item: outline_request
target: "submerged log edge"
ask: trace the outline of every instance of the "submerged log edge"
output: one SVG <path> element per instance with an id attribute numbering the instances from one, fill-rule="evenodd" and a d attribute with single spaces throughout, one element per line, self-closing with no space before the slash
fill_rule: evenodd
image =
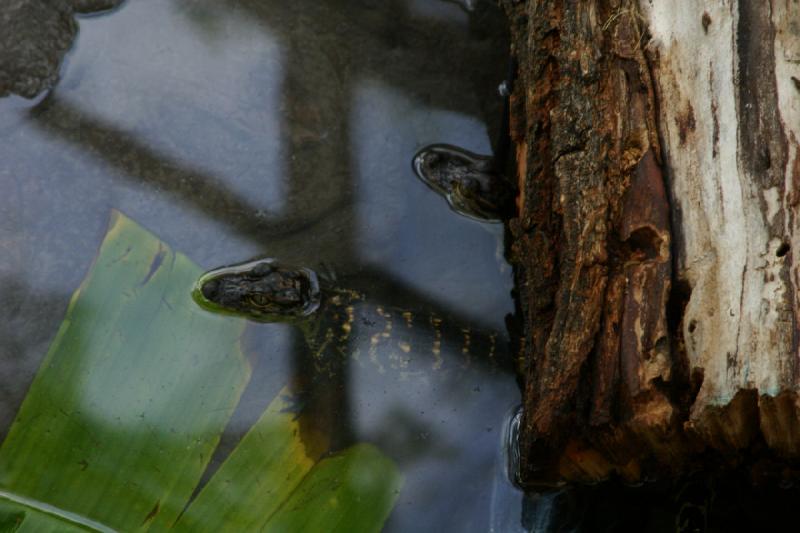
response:
<path id="1" fill-rule="evenodd" d="M 800 458 L 800 367 L 797 363 L 798 270 L 792 264 L 800 191 L 800 163 L 796 128 L 800 127 L 800 34 L 788 21 L 800 19 L 800 6 L 775 0 L 766 10 L 742 0 L 729 5 L 709 0 L 677 13 L 649 0 L 500 0 L 511 25 L 512 51 L 520 70 L 511 98 L 510 130 L 519 181 L 518 216 L 508 224 L 522 322 L 523 417 L 520 429 L 520 482 L 527 487 L 573 482 L 594 482 L 614 475 L 633 483 L 656 477 L 680 475 L 699 465 L 790 465 Z"/>

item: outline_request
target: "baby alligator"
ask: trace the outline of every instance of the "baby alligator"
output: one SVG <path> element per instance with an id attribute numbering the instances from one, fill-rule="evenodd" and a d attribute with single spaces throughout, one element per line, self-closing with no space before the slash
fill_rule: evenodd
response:
<path id="1" fill-rule="evenodd" d="M 444 144 L 435 144 L 426 147 L 416 154 L 413 160 L 413 166 L 416 174 L 423 182 L 446 199 L 453 210 L 460 214 L 480 221 L 497 222 L 510 218 L 513 212 L 516 190 L 512 185 L 497 169 L 495 157 L 477 155 L 457 147 Z"/>
<path id="2" fill-rule="evenodd" d="M 497 335 L 477 332 L 447 323 L 439 316 L 367 304 L 359 291 L 335 287 L 331 280 L 319 277 L 312 269 L 283 265 L 272 259 L 261 259 L 213 270 L 200 277 L 193 292 L 193 297 L 200 306 L 210 311 L 239 316 L 258 322 L 290 322 L 301 329 L 313 358 L 316 374 L 333 374 L 343 356 L 372 364 L 381 373 L 393 368 L 408 376 L 428 370 L 451 370 L 455 367 L 464 370 L 476 360 L 490 367 L 507 366 L 507 358 L 500 356 L 508 351 L 497 347 Z M 457 363 L 451 359 L 445 360 L 443 355 L 454 351 L 459 355 Z"/>
<path id="3" fill-rule="evenodd" d="M 435 144 L 424 147 L 414 157 L 412 163 L 416 175 L 428 186 L 446 199 L 453 210 L 462 215 L 484 222 L 500 222 L 511 218 L 515 212 L 516 185 L 504 176 L 502 170 L 508 162 L 510 149 L 509 127 L 510 113 L 510 95 L 516 72 L 516 62 L 512 59 L 509 64 L 509 72 L 506 80 L 498 89 L 503 99 L 503 108 L 501 121 L 493 156 L 478 155 L 458 147 L 445 144 Z"/>

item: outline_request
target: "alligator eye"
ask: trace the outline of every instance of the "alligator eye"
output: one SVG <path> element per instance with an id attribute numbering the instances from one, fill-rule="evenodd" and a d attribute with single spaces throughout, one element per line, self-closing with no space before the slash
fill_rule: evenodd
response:
<path id="1" fill-rule="evenodd" d="M 262 307 L 266 306 L 270 303 L 270 299 L 265 295 L 261 293 L 257 293 L 250 296 L 250 302 L 254 305 Z"/>
<path id="2" fill-rule="evenodd" d="M 214 301 L 217 295 L 219 287 L 219 283 L 215 280 L 210 280 L 202 285 L 201 290 L 203 297 L 210 301 Z"/>

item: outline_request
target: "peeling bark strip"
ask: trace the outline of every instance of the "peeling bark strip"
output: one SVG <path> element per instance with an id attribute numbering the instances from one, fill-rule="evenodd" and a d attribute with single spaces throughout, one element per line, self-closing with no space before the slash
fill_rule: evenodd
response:
<path id="1" fill-rule="evenodd" d="M 520 439 L 523 484 L 572 480 L 595 481 L 615 472 L 633 481 L 648 473 L 679 470 L 705 449 L 736 458 L 759 442 L 780 457 L 800 460 L 800 357 L 797 318 L 800 307 L 800 268 L 792 261 L 800 244 L 800 92 L 800 3 L 792 1 L 702 0 L 680 9 L 665 0 L 502 0 L 509 15 L 520 72 L 512 99 L 511 135 L 515 144 L 520 185 L 519 217 L 509 222 L 520 306 L 525 324 L 525 408 Z"/>
<path id="2" fill-rule="evenodd" d="M 528 328 L 525 343 L 525 413 L 521 431 L 523 482 L 555 481 L 565 476 L 589 479 L 607 475 L 610 469 L 636 473 L 630 454 L 622 453 L 659 440 L 675 429 L 676 408 L 664 390 L 673 376 L 666 317 L 671 271 L 669 212 L 661 171 L 650 75 L 641 47 L 642 30 L 636 5 L 631 2 L 532 1 L 520 6 L 509 6 L 522 80 L 513 96 L 519 112 L 511 135 L 517 146 L 522 196 L 519 217 L 510 222 L 521 307 Z"/>

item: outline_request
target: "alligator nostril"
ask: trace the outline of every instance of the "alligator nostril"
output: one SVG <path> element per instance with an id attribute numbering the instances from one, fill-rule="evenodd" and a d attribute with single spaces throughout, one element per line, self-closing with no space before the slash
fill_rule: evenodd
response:
<path id="1" fill-rule="evenodd" d="M 208 300 L 214 300 L 214 299 L 218 292 L 218 282 L 213 280 L 207 282 L 202 285 L 201 291 L 204 297 Z"/>
<path id="2" fill-rule="evenodd" d="M 294 289 L 286 289 L 281 291 L 276 294 L 276 299 L 283 303 L 294 303 L 300 301 L 301 299 L 300 293 Z"/>

